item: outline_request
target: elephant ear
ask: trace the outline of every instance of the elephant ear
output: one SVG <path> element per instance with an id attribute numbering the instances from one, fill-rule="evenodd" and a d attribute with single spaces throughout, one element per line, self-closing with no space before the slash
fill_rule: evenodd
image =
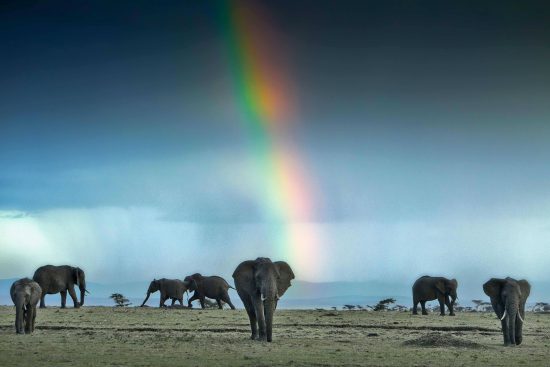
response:
<path id="1" fill-rule="evenodd" d="M 249 287 L 255 288 L 255 281 L 254 277 L 255 261 L 251 260 L 247 260 L 238 265 L 234 272 L 232 275 L 237 285 L 237 282 L 244 283 L 248 284 Z"/>
<path id="2" fill-rule="evenodd" d="M 454 279 L 451 279 L 450 283 L 451 283 L 453 288 L 456 289 L 458 288 L 458 284 L 457 280 L 453 278 Z"/>
<path id="3" fill-rule="evenodd" d="M 437 291 L 444 295 L 446 292 L 445 281 L 442 279 L 437 279 L 434 283 L 434 285 Z"/>
<path id="4" fill-rule="evenodd" d="M 278 288 L 278 296 L 281 297 L 291 285 L 291 280 L 295 278 L 295 276 L 290 266 L 286 262 L 282 261 L 279 261 L 274 263 L 280 275 L 277 282 Z"/>
<path id="5" fill-rule="evenodd" d="M 494 278 L 492 278 L 483 285 L 483 289 L 486 295 L 490 297 L 492 299 L 498 299 L 505 281 L 504 279 Z"/>
<path id="6" fill-rule="evenodd" d="M 80 285 L 80 279 L 79 275 L 80 269 L 77 267 L 73 267 L 72 270 L 73 279 L 75 282 L 75 284 Z"/>
<path id="7" fill-rule="evenodd" d="M 523 304 L 524 302 L 525 304 L 526 300 L 530 294 L 531 287 L 528 281 L 527 281 L 523 279 L 517 282 L 520 287 Z"/>

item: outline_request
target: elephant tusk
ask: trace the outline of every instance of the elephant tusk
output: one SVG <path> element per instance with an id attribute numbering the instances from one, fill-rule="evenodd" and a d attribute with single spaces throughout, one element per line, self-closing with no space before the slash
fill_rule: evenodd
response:
<path id="1" fill-rule="evenodd" d="M 518 310 L 518 316 L 521 321 L 524 322 L 523 318 L 522 317 L 520 312 Z"/>
<path id="2" fill-rule="evenodd" d="M 505 316 L 506 318 L 506 312 L 507 314 L 506 310 L 506 308 L 503 315 L 500 319 L 501 321 L 504 320 Z"/>
<path id="3" fill-rule="evenodd" d="M 86 288 L 85 293 L 90 294 L 90 293 Z"/>

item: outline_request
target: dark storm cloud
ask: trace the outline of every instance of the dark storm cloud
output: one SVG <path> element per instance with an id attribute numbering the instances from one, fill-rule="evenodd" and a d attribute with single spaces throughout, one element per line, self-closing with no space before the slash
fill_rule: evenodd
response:
<path id="1" fill-rule="evenodd" d="M 550 27 L 550 7 L 546 1 L 402 1 L 282 1 L 261 3 L 268 22 L 278 33 L 297 112 L 290 131 L 315 190 L 315 212 L 311 224 L 322 234 L 328 259 L 325 279 L 340 279 L 343 268 L 350 278 L 403 276 L 404 269 L 445 271 L 449 249 L 457 249 L 455 271 L 475 278 L 500 272 L 500 264 L 515 265 L 503 256 L 521 245 L 516 272 L 539 278 L 547 276 L 547 266 L 541 262 L 547 245 L 550 175 L 550 126 Z M 218 249 L 225 246 L 235 259 L 269 250 L 263 193 L 235 99 L 225 34 L 219 19 L 220 2 L 74 1 L 19 1 L 0 4 L 0 211 L 1 249 L 16 260 L 21 243 L 40 247 L 46 256 L 79 241 L 100 275 L 115 260 L 131 272 L 136 263 L 145 270 L 153 258 L 159 261 L 173 249 L 190 248 L 208 263 L 228 263 Z M 141 249 L 132 260 L 124 264 L 121 254 L 130 249 Z M 411 256 L 410 248 L 423 248 L 430 258 Z M 178 257 L 173 266 L 187 261 Z"/>

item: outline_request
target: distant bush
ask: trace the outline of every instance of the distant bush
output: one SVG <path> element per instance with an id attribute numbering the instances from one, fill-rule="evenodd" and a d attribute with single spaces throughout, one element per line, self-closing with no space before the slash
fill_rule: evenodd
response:
<path id="1" fill-rule="evenodd" d="M 545 302 L 537 302 L 534 306 L 532 310 L 532 311 L 537 312 L 546 312 L 550 311 L 550 304 L 549 304 Z"/>
<path id="2" fill-rule="evenodd" d="M 130 305 L 129 299 L 125 298 L 122 294 L 118 293 L 113 293 L 110 297 L 115 303 L 116 307 L 126 307 Z"/>
<path id="3" fill-rule="evenodd" d="M 375 311 L 379 311 L 388 310 L 388 306 L 396 302 L 396 300 L 392 298 L 388 298 L 386 299 L 381 300 L 374 306 L 373 310 Z"/>
<path id="4" fill-rule="evenodd" d="M 472 300 L 472 303 L 475 305 L 474 310 L 477 312 L 490 312 L 492 311 L 492 307 L 491 303 L 482 301 L 483 300 Z"/>

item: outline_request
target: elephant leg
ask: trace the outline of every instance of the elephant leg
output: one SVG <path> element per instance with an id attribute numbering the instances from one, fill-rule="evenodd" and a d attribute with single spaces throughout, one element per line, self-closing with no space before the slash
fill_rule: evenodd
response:
<path id="1" fill-rule="evenodd" d="M 79 303 L 75 292 L 74 287 L 69 287 L 69 291 L 68 289 L 69 294 L 72 299 L 74 304 L 74 308 L 78 308 L 80 307 L 80 303 Z"/>
<path id="2" fill-rule="evenodd" d="M 205 298 L 206 297 L 202 296 L 198 299 L 200 300 L 201 308 L 204 309 L 205 309 Z"/>
<path id="3" fill-rule="evenodd" d="M 412 313 L 413 315 L 417 315 L 418 314 L 417 309 L 418 304 L 419 302 L 418 300 L 414 300 L 413 303 Z"/>
<path id="4" fill-rule="evenodd" d="M 66 303 L 67 291 L 65 290 L 60 292 L 61 296 L 61 308 L 66 308 Z"/>
<path id="5" fill-rule="evenodd" d="M 227 292 L 226 293 L 222 295 L 221 299 L 226 303 L 229 305 L 232 310 L 235 310 L 235 308 L 231 301 L 229 296 Z"/>
<path id="6" fill-rule="evenodd" d="M 443 295 L 438 295 L 438 300 L 440 307 L 440 316 L 444 316 L 445 314 L 445 296 Z"/>
<path id="7" fill-rule="evenodd" d="M 522 324 L 521 319 L 520 321 L 518 317 L 516 320 L 515 329 L 515 343 L 516 345 L 520 345 L 522 342 Z"/>
<path id="8" fill-rule="evenodd" d="M 503 334 L 504 344 L 506 346 L 507 346 L 511 343 L 509 343 L 508 332 L 508 328 L 506 320 L 506 318 L 503 320 L 501 320 L 501 325 Z"/>
<path id="9" fill-rule="evenodd" d="M 43 294 L 41 296 L 40 302 L 40 306 L 38 307 L 42 308 L 46 308 L 45 301 L 45 295 L 46 295 L 44 291 Z"/>
<path id="10" fill-rule="evenodd" d="M 255 297 L 253 300 L 254 309 L 256 317 L 258 323 L 259 333 L 258 340 L 261 340 L 266 341 L 267 339 L 266 328 L 266 324 L 264 310 L 264 306 L 263 302 L 260 297 Z"/>
<path id="11" fill-rule="evenodd" d="M 179 302 L 182 307 L 183 307 L 183 297 L 182 297 L 178 299 Z"/>
<path id="12" fill-rule="evenodd" d="M 172 299 L 171 304 L 171 306 L 175 306 L 174 305 L 176 301 L 176 298 L 172 298 L 171 301 Z"/>
<path id="13" fill-rule="evenodd" d="M 246 311 L 249 318 L 250 325 L 251 329 L 251 339 L 254 340 L 258 338 L 257 320 L 253 303 L 251 297 L 247 294 L 240 292 L 239 291 L 239 295 L 242 301 Z"/>
<path id="14" fill-rule="evenodd" d="M 32 309 L 32 317 L 31 332 L 34 332 L 35 327 L 36 311 L 36 306 L 33 306 Z"/>
<path id="15" fill-rule="evenodd" d="M 25 312 L 25 332 L 26 334 L 30 334 L 31 332 L 32 322 L 32 318 L 33 314 L 30 305 L 27 305 Z"/>
<path id="16" fill-rule="evenodd" d="M 223 307 L 220 299 L 218 298 L 217 297 L 216 301 L 218 305 L 219 309 L 223 309 Z"/>
<path id="17" fill-rule="evenodd" d="M 193 307 L 192 304 L 193 301 L 199 299 L 199 298 L 195 292 L 192 297 L 188 299 L 188 307 L 191 308 Z"/>
<path id="18" fill-rule="evenodd" d="M 24 312 L 25 312 L 23 307 L 17 304 L 16 309 L 16 318 L 15 323 L 16 333 L 19 334 L 23 334 L 24 326 L 24 316 L 25 318 Z"/>
<path id="19" fill-rule="evenodd" d="M 421 306 L 422 310 L 422 315 L 428 315 L 428 314 L 425 307 L 426 301 L 422 300 L 424 301 L 420 301 Z"/>
<path id="20" fill-rule="evenodd" d="M 165 302 L 167 299 L 167 297 L 166 296 L 161 294 L 160 302 L 159 306 L 160 308 L 165 307 L 166 307 Z"/>

